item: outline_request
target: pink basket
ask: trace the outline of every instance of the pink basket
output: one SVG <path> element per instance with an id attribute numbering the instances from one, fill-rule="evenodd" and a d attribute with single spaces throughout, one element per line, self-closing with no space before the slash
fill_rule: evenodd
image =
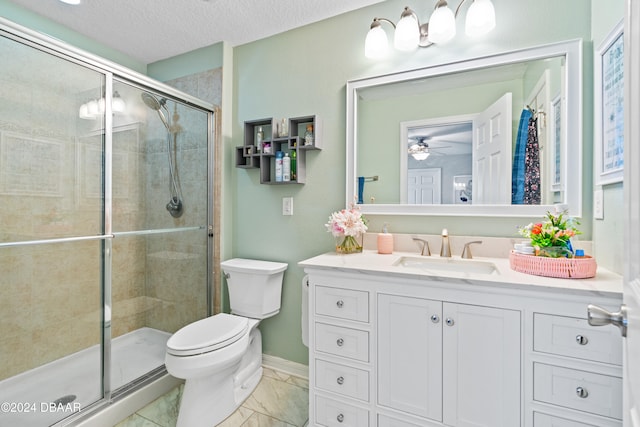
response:
<path id="1" fill-rule="evenodd" d="M 529 274 L 548 277 L 565 278 L 590 278 L 596 275 L 597 264 L 594 258 L 588 256 L 584 258 L 553 258 L 530 255 L 520 254 L 513 251 L 510 254 L 510 268 L 516 271 Z"/>

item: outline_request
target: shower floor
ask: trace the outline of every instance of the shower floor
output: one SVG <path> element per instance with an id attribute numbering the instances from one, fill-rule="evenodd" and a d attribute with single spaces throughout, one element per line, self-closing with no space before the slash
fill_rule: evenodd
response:
<path id="1" fill-rule="evenodd" d="M 99 344 L 7 379 L 0 382 L 0 426 L 42 427 L 51 425 L 94 402 L 102 398 L 100 369 L 101 351 Z M 145 327 L 120 336 L 111 341 L 112 363 L 111 388 L 114 390 L 144 375 L 151 370 L 164 364 L 166 343 L 171 334 L 154 329 Z"/>

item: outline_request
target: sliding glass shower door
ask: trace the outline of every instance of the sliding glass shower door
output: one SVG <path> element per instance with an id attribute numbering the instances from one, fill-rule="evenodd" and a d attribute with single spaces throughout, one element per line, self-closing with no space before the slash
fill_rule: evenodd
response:
<path id="1" fill-rule="evenodd" d="M 182 326 L 207 316 L 207 244 L 208 206 L 208 114 L 171 98 L 121 81 L 115 81 L 114 89 L 132 111 L 136 111 L 135 117 L 114 117 L 112 152 L 113 166 L 112 212 L 113 246 L 112 269 L 112 315 L 111 326 L 113 365 L 125 368 L 112 371 L 112 388 L 116 389 L 131 380 L 127 378 L 137 373 L 136 377 L 164 364 L 165 344 L 170 335 Z M 119 359 L 126 354 L 126 362 Z"/>
<path id="2" fill-rule="evenodd" d="M 0 362 L 0 401 L 16 405 L 0 413 L 0 425 L 49 426 L 69 416 L 107 403 L 110 399 L 163 372 L 166 340 L 176 329 L 210 314 L 210 215 L 212 111 L 199 105 L 193 98 L 144 78 L 132 79 L 89 58 L 57 50 L 56 46 L 10 32 L 0 25 L 0 57 L 4 58 L 0 73 Z"/>

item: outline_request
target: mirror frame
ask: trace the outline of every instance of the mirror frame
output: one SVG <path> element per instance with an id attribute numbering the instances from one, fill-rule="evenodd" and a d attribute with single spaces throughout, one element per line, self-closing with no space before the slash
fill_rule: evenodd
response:
<path id="1" fill-rule="evenodd" d="M 566 161 L 562 176 L 565 187 L 565 202 L 558 205 L 420 205 L 398 204 L 359 204 L 362 213 L 370 215 L 488 216 L 515 217 L 542 216 L 548 211 L 556 208 L 567 209 L 573 217 L 582 217 L 582 160 L 583 152 L 582 129 L 583 107 L 582 103 L 583 71 L 582 39 L 568 41 L 527 48 L 423 68 L 348 81 L 346 85 L 347 98 L 346 113 L 346 206 L 353 204 L 357 194 L 357 122 L 358 90 L 376 86 L 474 70 L 482 68 L 561 56 L 566 58 L 564 74 L 565 91 L 562 95 L 566 102 L 563 111 L 566 117 L 566 146 L 562 154 Z"/>

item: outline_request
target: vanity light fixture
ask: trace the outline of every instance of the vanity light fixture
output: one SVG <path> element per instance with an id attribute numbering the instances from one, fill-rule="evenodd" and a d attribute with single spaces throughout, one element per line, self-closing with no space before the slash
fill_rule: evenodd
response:
<path id="1" fill-rule="evenodd" d="M 428 47 L 433 44 L 444 43 L 456 36 L 456 19 L 461 7 L 467 0 L 461 0 L 454 13 L 449 7 L 446 0 L 438 0 L 428 22 L 420 25 L 419 19 L 415 12 L 407 6 L 403 11 L 397 25 L 387 18 L 374 18 L 365 41 L 365 56 L 374 59 L 378 59 L 386 56 L 388 49 L 388 41 L 386 33 L 382 28 L 382 22 L 386 22 L 394 26 L 394 46 L 397 50 L 406 51 L 412 51 L 419 47 Z M 471 0 L 472 4 L 467 12 L 465 24 L 465 31 L 468 36 L 475 37 L 486 34 L 495 28 L 495 10 L 491 0 Z"/>
<path id="2" fill-rule="evenodd" d="M 81 2 L 81 0 L 58 0 L 60 1 L 67 4 L 74 5 L 79 5 Z"/>
<path id="3" fill-rule="evenodd" d="M 79 115 L 80 119 L 93 120 L 105 113 L 105 98 L 91 100 L 81 105 L 79 109 Z M 114 91 L 112 98 L 112 109 L 113 113 L 124 113 L 126 108 L 126 104 L 117 91 Z"/>

